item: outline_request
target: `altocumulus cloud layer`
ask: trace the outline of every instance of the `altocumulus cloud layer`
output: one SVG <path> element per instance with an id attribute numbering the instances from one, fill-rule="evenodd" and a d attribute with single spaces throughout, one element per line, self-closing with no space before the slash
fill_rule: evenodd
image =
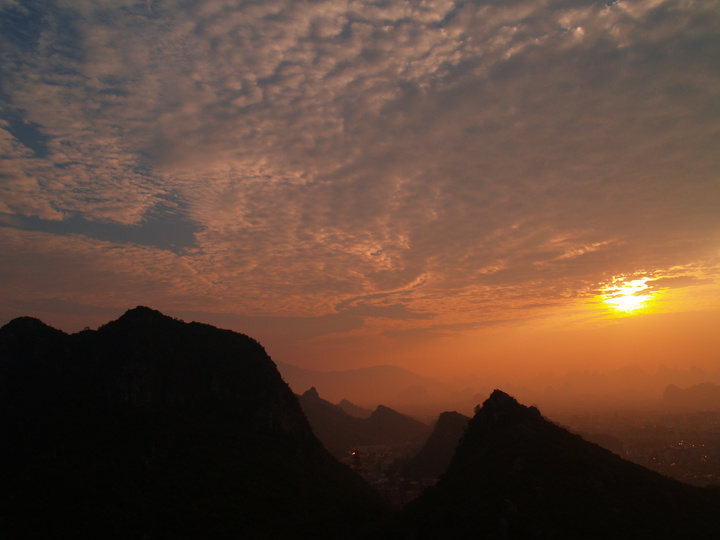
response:
<path id="1" fill-rule="evenodd" d="M 432 1 L 44 0 L 0 0 L 0 237 L 3 310 L 87 310 L 147 304 L 180 312 L 265 316 L 309 336 L 358 330 L 460 329 L 529 316 L 548 307 L 593 297 L 612 277 L 641 275 L 658 280 L 654 288 L 691 287 L 717 280 L 720 223 L 720 4 L 717 0 L 539 1 Z"/>

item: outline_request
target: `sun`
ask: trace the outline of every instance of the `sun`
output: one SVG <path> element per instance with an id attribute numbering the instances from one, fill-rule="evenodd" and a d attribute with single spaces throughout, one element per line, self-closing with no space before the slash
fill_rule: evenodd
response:
<path id="1" fill-rule="evenodd" d="M 616 311 L 628 314 L 636 312 L 642 309 L 652 297 L 647 284 L 648 278 L 644 279 L 638 279 L 630 281 L 614 280 L 613 284 L 605 288 L 602 295 L 602 301 Z"/>

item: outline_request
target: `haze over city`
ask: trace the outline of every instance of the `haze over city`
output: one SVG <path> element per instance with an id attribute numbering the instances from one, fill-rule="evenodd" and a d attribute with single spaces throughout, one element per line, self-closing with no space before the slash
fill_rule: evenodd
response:
<path id="1" fill-rule="evenodd" d="M 138 305 L 245 333 L 258 340 L 276 362 L 326 372 L 389 364 L 444 381 L 501 379 L 517 385 L 578 373 L 688 372 L 720 378 L 720 2 L 686 0 L 453 2 L 449 1 L 306 1 L 0 0 L 0 325 L 26 314 L 69 332 L 99 326 Z"/>

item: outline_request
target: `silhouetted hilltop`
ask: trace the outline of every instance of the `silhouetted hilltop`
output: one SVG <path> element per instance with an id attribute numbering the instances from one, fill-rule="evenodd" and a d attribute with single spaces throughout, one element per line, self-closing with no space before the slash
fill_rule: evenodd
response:
<path id="1" fill-rule="evenodd" d="M 349 415 L 337 405 L 323 399 L 318 394 L 314 386 L 299 397 L 300 404 L 312 428 L 313 432 L 331 454 L 341 458 L 352 446 L 357 445 L 362 438 L 362 420 Z"/>
<path id="2" fill-rule="evenodd" d="M 403 524 L 409 528 L 411 537 L 417 539 L 532 538 L 719 538 L 720 526 L 717 511 L 719 500 L 717 492 L 685 485 L 623 460 L 618 456 L 567 431 L 544 419 L 536 408 L 523 406 L 503 392 L 495 391 L 476 412 L 447 470 L 436 487 L 427 490 L 402 512 Z"/>
<path id="3" fill-rule="evenodd" d="M 464 434 L 470 419 L 462 414 L 455 412 L 443 412 L 439 417 L 432 432 L 421 450 L 399 471 L 403 477 L 413 480 L 420 480 L 424 478 L 439 478 L 445 471 L 452 459 L 459 442 Z"/>
<path id="4" fill-rule="evenodd" d="M 373 411 L 359 406 L 353 403 L 346 399 L 342 399 L 337 405 L 350 415 L 359 418 L 367 418 L 371 415 Z"/>
<path id="5" fill-rule="evenodd" d="M 140 306 L 98 329 L 68 335 L 31 318 L 14 319 L 0 331 L 0 537 L 134 537 L 360 538 L 387 509 L 369 486 L 329 455 L 314 435 L 295 397 L 260 344 L 245 335 L 199 323 L 185 323 Z"/>
<path id="6" fill-rule="evenodd" d="M 430 426 L 420 421 L 400 413 L 386 406 L 380 405 L 373 412 L 370 417 L 365 420 L 369 432 L 376 440 L 375 444 L 395 444 L 407 442 L 422 442 L 427 438 L 431 430 Z"/>
<path id="7" fill-rule="evenodd" d="M 380 406 L 367 418 L 359 418 L 351 416 L 340 407 L 321 398 L 313 387 L 298 398 L 315 434 L 333 455 L 340 457 L 353 447 L 386 444 L 398 444 L 408 442 L 423 442 L 429 433 L 431 428 L 423 423 L 384 406 Z"/>
<path id="8" fill-rule="evenodd" d="M 663 394 L 664 403 L 672 410 L 682 412 L 720 410 L 720 386 L 707 382 L 691 386 L 685 389 L 682 389 L 672 384 L 667 386 Z"/>

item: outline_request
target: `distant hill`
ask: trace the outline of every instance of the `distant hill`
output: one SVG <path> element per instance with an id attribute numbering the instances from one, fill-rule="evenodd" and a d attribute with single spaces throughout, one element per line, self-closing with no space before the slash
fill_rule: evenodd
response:
<path id="1" fill-rule="evenodd" d="M 343 456 L 352 446 L 361 444 L 363 427 L 361 419 L 349 415 L 337 405 L 323 399 L 318 395 L 317 390 L 313 387 L 299 397 L 299 402 L 311 426 L 314 433 L 330 453 L 337 457 Z"/>
<path id="2" fill-rule="evenodd" d="M 428 489 L 402 511 L 402 522 L 413 539 L 538 538 L 586 539 L 631 538 L 720 538 L 720 520 L 717 513 L 720 502 L 718 492 L 686 485 L 638 466 L 547 421 L 536 408 L 522 406 L 504 392 L 496 391 L 477 410 L 447 470 L 436 487 Z"/>
<path id="3" fill-rule="evenodd" d="M 260 344 L 244 335 L 202 324 L 177 321 L 149 308 L 137 307 L 97 330 L 68 335 L 31 318 L 14 319 L 0 330 L 0 538 L 40 537 L 117 538 L 227 537 L 246 538 L 360 538 L 388 511 L 373 490 L 328 454 L 313 434 L 296 398 Z"/>
<path id="4" fill-rule="evenodd" d="M 663 400 L 665 405 L 672 410 L 684 412 L 697 411 L 709 411 L 720 410 L 720 386 L 712 383 L 706 382 L 682 389 L 674 385 L 668 385 L 663 394 Z"/>
<path id="5" fill-rule="evenodd" d="M 361 407 L 351 402 L 346 399 L 342 399 L 337 405 L 350 415 L 359 418 L 368 418 L 372 414 L 372 410 Z"/>
<path id="6" fill-rule="evenodd" d="M 369 418 L 363 420 L 367 426 L 369 436 L 370 444 L 397 444 L 407 442 L 421 442 L 425 440 L 431 432 L 431 428 L 426 424 L 380 404 L 373 412 Z"/>
<path id="7" fill-rule="evenodd" d="M 470 419 L 462 414 L 455 412 L 443 412 L 439 417 L 430 436 L 421 450 L 399 471 L 403 477 L 413 480 L 420 480 L 424 478 L 439 478 L 445 471 L 452 459 L 459 442 L 464 434 Z"/>
<path id="8" fill-rule="evenodd" d="M 410 442 L 423 442 L 430 433 L 430 426 L 384 406 L 378 406 L 368 418 L 359 418 L 351 416 L 339 406 L 321 398 L 314 386 L 298 398 L 314 432 L 330 452 L 339 457 L 355 446 L 364 446 L 385 444 L 389 445 Z"/>

